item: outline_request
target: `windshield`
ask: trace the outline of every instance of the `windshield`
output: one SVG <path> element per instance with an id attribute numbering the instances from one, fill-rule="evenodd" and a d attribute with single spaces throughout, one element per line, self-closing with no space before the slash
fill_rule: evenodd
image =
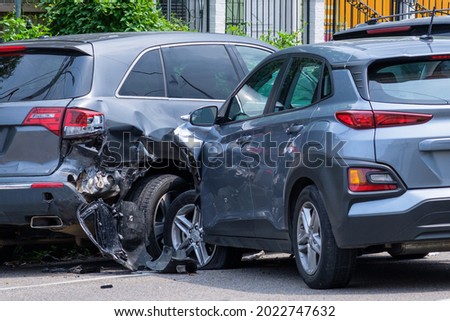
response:
<path id="1" fill-rule="evenodd" d="M 368 70 L 369 91 L 371 101 L 394 103 L 425 104 L 450 104 L 450 89 L 450 60 L 440 59 L 443 58 L 448 58 L 448 56 L 433 56 L 424 58 L 420 60 L 408 61 L 400 61 L 378 62 L 371 65 Z"/>
<path id="2" fill-rule="evenodd" d="M 22 53 L 14 54 L 0 55 L 0 102 L 6 102 L 29 101 L 73 98 L 87 94 L 90 90 L 92 79 L 92 57 L 89 56 L 77 55 L 38 53 Z"/>

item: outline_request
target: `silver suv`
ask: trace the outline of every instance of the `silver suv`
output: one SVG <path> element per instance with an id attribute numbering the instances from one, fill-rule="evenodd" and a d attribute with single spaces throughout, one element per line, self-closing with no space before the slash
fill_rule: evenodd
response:
<path id="1" fill-rule="evenodd" d="M 200 109 L 191 114 L 190 121 L 177 129 L 177 143 L 188 150 L 192 173 L 198 178 L 197 193 L 192 191 L 181 194 L 170 208 L 165 234 L 166 243 L 196 259 L 202 268 L 220 268 L 238 260 L 243 248 L 292 253 L 295 257 L 299 273 L 310 288 L 330 288 L 346 286 L 350 281 L 357 255 L 386 251 L 396 258 L 423 258 L 431 251 L 450 251 L 450 90 L 450 39 L 399 38 L 333 42 L 290 48 L 273 54 L 255 69 L 238 87 L 219 110 L 213 106 Z"/>

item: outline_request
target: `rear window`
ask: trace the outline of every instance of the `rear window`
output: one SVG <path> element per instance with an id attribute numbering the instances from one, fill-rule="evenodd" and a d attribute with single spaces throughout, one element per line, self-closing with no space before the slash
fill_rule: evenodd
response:
<path id="1" fill-rule="evenodd" d="M 25 53 L 15 54 L 0 55 L 0 102 L 34 101 L 41 100 L 47 100 L 71 98 L 84 95 L 88 93 L 90 89 L 92 80 L 92 57 L 83 55 L 73 54 Z"/>
<path id="2" fill-rule="evenodd" d="M 371 101 L 393 103 L 424 104 L 449 104 L 450 100 L 450 85 L 450 60 L 446 60 L 447 56 L 431 56 L 420 60 L 410 61 L 400 61 L 378 62 L 371 65 L 368 70 L 369 91 Z"/>

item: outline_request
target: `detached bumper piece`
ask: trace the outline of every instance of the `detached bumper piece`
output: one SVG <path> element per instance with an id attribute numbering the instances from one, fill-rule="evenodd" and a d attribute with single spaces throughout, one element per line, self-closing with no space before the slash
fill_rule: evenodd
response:
<path id="1" fill-rule="evenodd" d="M 143 214 L 135 203 L 124 201 L 112 206 L 105 203 L 101 200 L 88 204 L 84 204 L 78 208 L 77 215 L 79 221 L 82 228 L 91 241 L 95 244 L 102 254 L 110 257 L 123 266 L 132 271 L 135 271 L 146 268 L 163 273 L 194 273 L 197 269 L 197 265 L 195 261 L 187 257 L 183 251 L 176 251 L 173 249 L 165 246 L 161 255 L 158 259 L 154 260 L 148 253 L 146 249 L 146 242 L 147 238 L 145 228 L 145 220 Z"/>

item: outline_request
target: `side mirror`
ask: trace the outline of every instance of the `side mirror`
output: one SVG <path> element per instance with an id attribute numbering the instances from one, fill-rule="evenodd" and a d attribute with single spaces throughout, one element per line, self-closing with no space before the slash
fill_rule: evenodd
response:
<path id="1" fill-rule="evenodd" d="M 218 108 L 215 106 L 207 106 L 198 109 L 192 112 L 190 116 L 190 123 L 193 125 L 198 126 L 202 126 L 207 127 L 212 126 L 215 124 L 217 115 L 218 113 Z"/>

